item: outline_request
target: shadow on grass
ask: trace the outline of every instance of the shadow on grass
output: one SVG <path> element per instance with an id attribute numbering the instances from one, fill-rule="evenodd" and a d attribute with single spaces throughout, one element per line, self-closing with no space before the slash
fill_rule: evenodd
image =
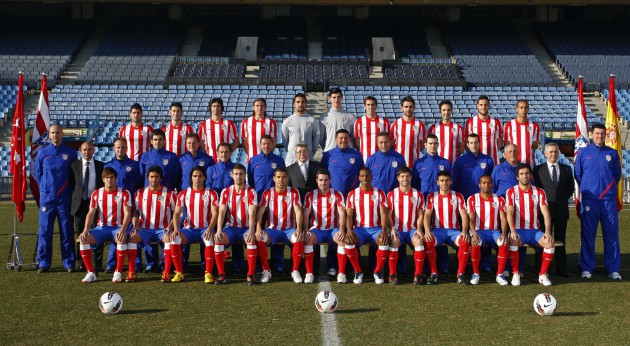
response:
<path id="1" fill-rule="evenodd" d="M 119 313 L 120 314 L 124 315 L 129 314 L 144 314 L 157 313 L 167 311 L 167 309 L 139 309 L 135 310 L 124 310 Z"/>
<path id="2" fill-rule="evenodd" d="M 351 309 L 339 310 L 335 311 L 335 314 L 346 314 L 363 313 L 380 311 L 380 309 L 376 308 L 362 308 L 358 309 Z"/>
<path id="3" fill-rule="evenodd" d="M 554 316 L 567 317 L 584 316 L 588 316 L 597 315 L 600 313 L 594 312 L 559 312 L 554 315 Z"/>

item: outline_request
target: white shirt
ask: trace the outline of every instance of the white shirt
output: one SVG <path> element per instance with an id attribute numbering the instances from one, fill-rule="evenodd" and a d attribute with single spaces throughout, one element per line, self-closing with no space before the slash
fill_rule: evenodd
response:
<path id="1" fill-rule="evenodd" d="M 89 162 L 90 163 L 89 168 L 90 169 L 89 173 L 88 192 L 88 196 L 91 196 L 95 189 L 96 174 L 95 171 L 94 159 L 92 158 Z M 82 180 L 85 175 L 85 171 L 87 167 L 86 163 L 88 162 L 83 157 L 82 159 Z"/>
<path id="2" fill-rule="evenodd" d="M 308 176 L 308 170 L 309 166 L 308 165 L 308 161 L 304 162 L 303 163 L 298 161 L 299 166 L 301 175 L 304 176 L 304 173 L 302 172 L 306 172 L 307 178 Z M 306 178 L 305 179 L 306 181 Z"/>

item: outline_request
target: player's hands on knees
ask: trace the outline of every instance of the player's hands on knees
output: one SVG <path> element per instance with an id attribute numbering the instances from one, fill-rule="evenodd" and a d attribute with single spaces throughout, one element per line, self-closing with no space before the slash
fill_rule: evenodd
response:
<path id="1" fill-rule="evenodd" d="M 246 244 L 250 244 L 255 242 L 255 233 L 252 231 L 248 231 L 244 236 L 244 240 Z"/>
<path id="2" fill-rule="evenodd" d="M 520 236 L 515 232 L 510 232 L 509 237 L 509 245 L 515 246 L 519 246 L 520 244 Z"/>
<path id="3" fill-rule="evenodd" d="M 121 229 L 116 234 L 115 239 L 117 243 L 127 243 L 127 235 L 125 231 Z"/>
<path id="4" fill-rule="evenodd" d="M 399 234 L 397 230 L 393 229 L 391 229 L 390 234 L 390 236 L 391 240 L 395 240 L 399 239 Z"/>
<path id="5" fill-rule="evenodd" d="M 481 245 L 481 241 L 479 235 L 475 232 L 476 233 L 472 233 L 471 240 L 471 245 L 474 246 L 479 246 Z"/>
<path id="6" fill-rule="evenodd" d="M 357 233 L 351 230 L 347 230 L 344 239 L 345 244 L 354 245 L 358 244 L 358 238 Z"/>
<path id="7" fill-rule="evenodd" d="M 543 236 L 543 238 L 549 245 L 553 245 L 555 241 L 553 236 L 554 235 L 545 233 Z"/>
<path id="8" fill-rule="evenodd" d="M 204 240 L 208 241 L 213 240 L 214 236 L 214 232 L 211 231 L 213 230 L 206 230 L 203 235 Z"/>
<path id="9" fill-rule="evenodd" d="M 384 246 L 390 245 L 389 244 L 390 240 L 388 235 L 386 232 L 382 231 L 377 237 L 376 241 L 377 245 Z"/>
<path id="10" fill-rule="evenodd" d="M 79 236 L 78 238 L 79 242 L 84 243 L 89 243 L 89 240 L 90 236 L 89 232 L 82 232 Z"/>
<path id="11" fill-rule="evenodd" d="M 436 239 L 435 238 L 431 231 L 427 230 L 424 236 L 425 243 L 426 242 L 432 242 Z"/>
<path id="12" fill-rule="evenodd" d="M 255 233 L 257 241 L 267 243 L 268 239 L 266 232 L 261 229 L 260 229 Z"/>
<path id="13" fill-rule="evenodd" d="M 227 244 L 228 242 L 227 235 L 223 232 L 221 231 L 220 233 L 218 230 L 214 236 L 214 240 L 216 244 Z"/>
<path id="14" fill-rule="evenodd" d="M 313 234 L 312 234 L 309 229 L 309 231 L 304 232 L 304 235 L 305 243 L 310 243 L 313 238 Z"/>

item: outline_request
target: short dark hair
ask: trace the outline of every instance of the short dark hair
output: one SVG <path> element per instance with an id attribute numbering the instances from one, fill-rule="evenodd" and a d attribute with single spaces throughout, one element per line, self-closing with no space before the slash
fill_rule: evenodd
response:
<path id="1" fill-rule="evenodd" d="M 515 173 L 516 177 L 518 177 L 519 171 L 526 168 L 529 172 L 530 174 L 533 172 L 531 167 L 529 164 L 525 163 L 519 163 L 515 168 Z"/>
<path id="2" fill-rule="evenodd" d="M 379 104 L 378 103 L 375 97 L 373 96 L 368 96 L 364 98 L 363 102 L 364 106 L 367 100 L 371 100 L 374 101 L 375 105 Z"/>
<path id="3" fill-rule="evenodd" d="M 153 138 L 155 136 L 160 136 L 164 139 L 166 139 L 165 132 L 160 129 L 154 129 L 151 134 L 151 138 Z"/>
<path id="4" fill-rule="evenodd" d="M 343 95 L 342 90 L 338 87 L 334 87 L 329 91 L 328 95 L 329 97 L 333 95 L 334 94 L 340 94 L 343 98 Z"/>
<path id="5" fill-rule="evenodd" d="M 411 174 L 412 173 L 410 168 L 406 166 L 402 166 L 398 168 L 396 176 L 398 177 L 400 174 L 407 173 Z"/>
<path id="6" fill-rule="evenodd" d="M 287 171 L 286 167 L 278 167 L 274 169 L 273 176 L 277 175 L 275 174 L 278 173 L 283 173 L 288 174 Z"/>
<path id="7" fill-rule="evenodd" d="M 320 174 L 327 175 L 330 179 L 331 177 L 330 171 L 324 168 L 319 168 L 316 173 L 316 177 L 320 175 Z"/>
<path id="8" fill-rule="evenodd" d="M 524 103 L 529 106 L 529 102 L 527 100 L 523 99 L 518 99 L 516 105 L 518 105 L 520 103 Z"/>
<path id="9" fill-rule="evenodd" d="M 439 104 L 439 108 L 440 110 L 443 105 L 448 105 L 452 108 L 451 109 L 453 108 L 452 102 L 449 100 L 442 100 Z"/>
<path id="10" fill-rule="evenodd" d="M 480 183 L 482 178 L 486 177 L 490 179 L 490 180 L 494 185 L 494 182 L 491 175 L 486 173 L 486 174 L 481 175 L 478 180 L 478 184 Z"/>
<path id="11" fill-rule="evenodd" d="M 223 146 L 227 147 L 229 152 L 231 152 L 231 149 L 230 144 L 229 144 L 225 142 L 222 142 L 217 145 L 217 153 L 219 149 L 219 148 Z"/>
<path id="12" fill-rule="evenodd" d="M 236 163 L 232 169 L 232 171 L 237 170 L 243 170 L 241 171 L 246 172 L 246 167 L 239 163 Z"/>
<path id="13" fill-rule="evenodd" d="M 174 107 L 175 107 L 179 108 L 183 110 L 183 106 L 181 102 L 172 102 L 170 105 L 169 110 Z"/>
<path id="14" fill-rule="evenodd" d="M 149 169 L 147 171 L 147 179 L 150 173 L 156 173 L 161 177 L 159 178 L 163 178 L 163 171 L 161 167 L 156 165 L 149 167 Z"/>
<path id="15" fill-rule="evenodd" d="M 271 140 L 269 141 L 273 142 L 273 137 L 270 135 L 266 134 L 260 137 L 260 139 L 259 144 L 264 139 Z"/>
<path id="16" fill-rule="evenodd" d="M 191 186 L 193 185 L 192 178 L 193 174 L 195 171 L 199 171 L 203 173 L 204 179 L 204 184 L 207 177 L 206 168 L 200 166 L 196 166 L 192 168 L 192 169 L 189 176 L 189 185 Z"/>
<path id="17" fill-rule="evenodd" d="M 446 170 L 444 170 L 440 171 L 437 175 L 437 177 L 438 179 L 443 176 L 446 177 L 451 178 L 452 176 L 450 172 Z"/>
<path id="18" fill-rule="evenodd" d="M 380 132 L 377 136 L 378 137 L 385 137 L 389 138 L 390 136 L 390 134 L 388 132 L 384 131 Z"/>
<path id="19" fill-rule="evenodd" d="M 222 99 L 220 98 L 212 98 L 209 103 L 208 106 L 208 108 L 210 111 L 212 104 L 217 103 L 221 106 L 221 112 L 225 111 L 224 110 L 224 104 Z"/>
<path id="20" fill-rule="evenodd" d="M 430 133 L 432 134 L 428 134 L 427 137 L 428 140 L 429 138 L 438 140 L 439 143 L 439 137 L 438 139 L 437 135 Z"/>
<path id="21" fill-rule="evenodd" d="M 488 96 L 486 95 L 480 95 L 477 100 L 477 103 L 479 103 L 479 101 L 483 100 L 487 100 L 490 104 L 490 100 Z"/>
<path id="22" fill-rule="evenodd" d="M 415 107 L 415 102 L 413 98 L 412 97 L 408 95 L 408 96 L 403 97 L 400 102 L 400 103 L 402 107 L 405 102 L 411 102 Z"/>
<path id="23" fill-rule="evenodd" d="M 130 108 L 130 112 L 135 109 L 140 110 L 138 111 L 142 112 L 142 106 L 138 103 L 134 103 Z"/>
<path id="24" fill-rule="evenodd" d="M 606 131 L 606 127 L 603 124 L 599 123 L 594 123 L 593 125 L 592 123 L 591 132 L 592 132 L 596 129 L 601 129 L 605 131 Z"/>
<path id="25" fill-rule="evenodd" d="M 292 104 L 293 103 L 295 103 L 296 99 L 299 98 L 305 98 L 303 99 L 307 100 L 306 95 L 303 93 L 297 93 L 293 98 Z"/>
<path id="26" fill-rule="evenodd" d="M 469 138 L 480 138 L 478 134 L 474 133 L 469 133 L 466 137 L 466 143 L 467 143 Z"/>
<path id="27" fill-rule="evenodd" d="M 116 177 L 117 177 L 117 171 L 114 169 L 110 167 L 105 167 L 104 169 L 103 167 L 102 173 L 101 175 L 103 179 L 108 176 L 113 175 Z"/>
<path id="28" fill-rule="evenodd" d="M 198 135 L 199 134 L 193 133 L 188 133 L 185 138 L 186 141 L 189 138 L 194 138 L 198 141 L 200 141 L 200 139 Z"/>
<path id="29" fill-rule="evenodd" d="M 344 133 L 345 134 L 350 135 L 349 131 L 345 129 L 341 129 L 337 130 L 335 134 L 335 138 L 340 134 Z"/>

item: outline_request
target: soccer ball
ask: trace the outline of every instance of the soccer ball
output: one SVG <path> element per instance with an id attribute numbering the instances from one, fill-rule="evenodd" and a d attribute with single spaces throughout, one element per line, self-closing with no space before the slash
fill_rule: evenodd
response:
<path id="1" fill-rule="evenodd" d="M 324 290 L 318 293 L 315 299 L 315 305 L 318 311 L 326 313 L 334 312 L 338 306 L 338 300 L 335 294 L 331 291 Z"/>
<path id="2" fill-rule="evenodd" d="M 114 292 L 106 292 L 100 297 L 99 302 L 99 307 L 102 313 L 107 314 L 116 314 L 122 310 L 123 302 L 122 298 L 118 293 Z"/>
<path id="3" fill-rule="evenodd" d="M 555 314 L 557 310 L 557 303 L 555 298 L 551 294 L 547 293 L 542 293 L 537 296 L 534 301 L 534 309 L 539 315 L 544 316 L 550 316 Z"/>

